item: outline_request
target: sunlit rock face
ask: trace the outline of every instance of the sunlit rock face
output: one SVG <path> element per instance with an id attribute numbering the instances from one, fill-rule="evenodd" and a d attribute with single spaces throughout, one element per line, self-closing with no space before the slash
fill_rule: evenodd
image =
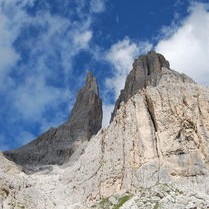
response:
<path id="1" fill-rule="evenodd" d="M 28 208 L 59 208 L 86 209 L 95 208 L 99 209 L 108 208 L 135 209 L 155 209 L 159 208 L 174 209 L 209 208 L 209 187 L 207 183 L 209 179 L 209 169 L 208 165 L 209 155 L 209 90 L 195 83 L 188 77 L 170 69 L 169 64 L 162 55 L 151 52 L 146 55 L 139 57 L 135 62 L 133 69 L 127 78 L 125 87 L 121 94 L 126 95 L 116 104 L 111 123 L 107 129 L 102 129 L 88 140 L 82 140 L 83 133 L 81 134 L 78 148 L 69 159 L 67 163 L 61 166 L 54 165 L 47 169 L 39 170 L 35 173 L 28 175 L 22 172 L 20 167 L 1 156 L 0 171 L 0 207 L 8 209 L 12 205 Z M 148 60 L 150 64 L 145 74 L 139 83 L 138 77 L 133 75 L 137 74 Z M 93 92 L 97 95 L 99 90 L 93 85 L 89 85 Z M 77 116 L 76 105 L 73 110 Z M 49 142 L 45 141 L 46 147 Z M 82 109 L 78 103 L 78 108 Z"/>
<path id="2" fill-rule="evenodd" d="M 124 89 L 121 92 L 116 102 L 114 110 L 111 117 L 111 121 L 112 121 L 114 117 L 116 112 L 120 107 L 121 102 L 127 102 L 129 98 L 130 98 L 134 95 L 140 90 L 144 89 L 148 86 L 156 86 L 158 85 L 163 74 L 163 70 L 162 72 L 163 67 L 170 69 L 170 65 L 168 61 L 164 58 L 164 56 L 160 54 L 153 51 L 150 51 L 148 54 L 139 56 L 134 62 L 133 64 L 133 68 L 132 69 L 128 75 L 126 80 Z M 183 79 L 186 78 L 190 80 L 191 79 L 182 74 L 180 77 Z"/>

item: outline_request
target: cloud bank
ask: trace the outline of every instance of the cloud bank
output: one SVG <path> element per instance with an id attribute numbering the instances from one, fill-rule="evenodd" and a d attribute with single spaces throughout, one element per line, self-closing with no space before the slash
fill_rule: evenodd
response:
<path id="1" fill-rule="evenodd" d="M 114 43 L 107 49 L 94 42 L 94 21 L 96 16 L 105 11 L 106 7 L 106 0 L 77 0 L 73 1 L 63 0 L 61 5 L 59 0 L 54 0 L 52 5 L 50 0 L 43 1 L 33 0 L 0 0 L 0 81 L 2 85 L 0 87 L 0 94 L 2 102 L 0 123 L 4 132 L 0 134 L 0 149 L 7 149 L 13 143 L 20 145 L 27 142 L 35 137 L 37 133 L 41 133 L 51 126 L 56 126 L 65 120 L 74 101 L 74 92 L 69 84 L 71 80 L 76 81 L 76 86 L 80 86 L 81 81 L 79 75 L 74 69 L 74 64 L 79 53 L 84 52 L 91 54 L 97 62 L 106 62 L 110 73 L 108 78 L 104 78 L 103 97 L 104 127 L 108 125 L 111 112 L 114 106 L 113 101 L 117 99 L 121 89 L 124 87 L 126 76 L 130 72 L 134 59 L 141 54 L 145 53 L 153 48 L 164 55 L 170 62 L 171 68 L 187 74 L 199 83 L 207 85 L 209 80 L 208 65 L 207 61 L 209 56 L 209 4 L 193 3 L 188 10 L 190 14 L 178 24 L 174 22 L 169 26 L 161 28 L 161 33 L 159 34 L 157 44 L 153 45 L 152 40 L 145 41 L 133 40 L 127 36 Z M 15 139 L 15 143 L 11 141 Z"/>
<path id="2" fill-rule="evenodd" d="M 108 89 L 113 90 L 115 97 L 116 99 L 119 95 L 121 88 L 122 90 L 125 84 L 125 80 L 132 67 L 133 60 L 138 56 L 141 54 L 145 53 L 151 49 L 152 45 L 148 42 L 142 42 L 136 43 L 132 41 L 128 38 L 127 37 L 122 40 L 117 42 L 118 43 L 113 44 L 109 50 L 106 55 L 106 60 L 111 63 L 111 64 L 114 69 L 113 77 L 111 78 L 107 78 L 106 81 L 106 85 Z"/>
<path id="3" fill-rule="evenodd" d="M 178 24 L 174 21 L 169 27 L 162 26 L 159 36 L 160 38 L 155 46 L 150 42 L 135 42 L 127 37 L 111 46 L 106 55 L 106 59 L 111 65 L 114 73 L 112 77 L 106 79 L 106 88 L 113 92 L 115 101 L 119 94 L 121 89 L 123 89 L 127 75 L 131 70 L 133 61 L 139 54 L 143 54 L 154 48 L 157 52 L 162 53 L 170 63 L 171 68 L 188 75 L 200 84 L 209 85 L 209 67 L 208 63 L 209 51 L 209 4 L 193 3 L 188 9 L 189 15 Z M 114 107 L 112 104 L 104 104 L 104 127 L 108 125 L 111 113 Z"/>
<path id="4" fill-rule="evenodd" d="M 111 78 L 107 78 L 105 82 L 106 82 L 106 93 L 107 95 L 110 91 L 113 95 L 114 100 L 116 100 L 120 93 L 121 89 L 125 88 L 124 87 L 126 78 L 131 69 L 134 59 L 140 54 L 145 53 L 151 49 L 152 45 L 148 42 L 140 42 L 136 43 L 131 40 L 127 37 L 126 36 L 123 40 L 119 41 L 111 46 L 111 47 L 106 53 L 105 57 L 106 61 L 110 63 L 111 66 L 110 66 L 113 70 L 113 74 Z M 111 114 L 114 108 L 114 104 L 105 103 L 104 106 L 103 110 L 104 114 L 103 121 L 103 126 L 106 127 L 108 126 L 110 120 Z"/>
<path id="5" fill-rule="evenodd" d="M 166 37 L 159 41 L 159 42 L 155 48 L 155 50 L 161 53 L 169 60 L 171 67 L 176 70 L 184 73 L 188 75 L 192 78 L 197 82 L 204 85 L 209 85 L 209 67 L 208 63 L 209 51 L 209 4 L 205 4 L 195 3 L 190 6 L 189 11 L 189 15 L 186 19 L 181 22 L 180 26 L 172 27 L 167 27 L 167 30 L 164 30 L 164 36 Z M 171 34 L 168 38 L 167 34 Z"/>
<path id="6" fill-rule="evenodd" d="M 89 46 L 92 40 L 93 34 L 92 25 L 94 15 L 101 13 L 105 10 L 105 4 L 102 0 L 76 1 L 63 0 L 61 4 L 55 0 L 52 5 L 50 0 L 43 1 L 33 0 L 2 0 L 0 3 L 0 79 L 1 84 L 0 89 L 0 94 L 4 103 L 0 111 L 2 118 L 0 121 L 5 127 L 5 136 L 2 132 L 1 139 L 1 147 L 5 148 L 4 144 L 21 144 L 35 137 L 32 132 L 39 133 L 43 132 L 51 126 L 56 126 L 65 120 L 74 99 L 74 94 L 69 85 L 69 80 L 73 78 L 73 63 L 77 55 L 82 51 L 86 51 L 91 50 Z M 15 127 L 8 137 L 7 125 Z M 76 85 L 80 86 L 80 81 L 78 77 Z M 15 140 L 10 142 L 7 138 Z M 7 117 L 7 121 L 2 120 Z M 52 9 L 55 5 L 56 10 Z"/>

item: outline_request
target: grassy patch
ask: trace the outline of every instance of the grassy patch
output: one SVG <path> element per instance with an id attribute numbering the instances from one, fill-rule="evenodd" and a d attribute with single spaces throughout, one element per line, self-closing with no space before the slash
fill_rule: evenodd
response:
<path id="1" fill-rule="evenodd" d="M 159 207 L 159 202 L 156 202 L 156 203 L 153 209 L 158 209 Z"/>
<path id="2" fill-rule="evenodd" d="M 113 207 L 113 209 L 119 209 L 124 203 L 128 201 L 131 197 L 130 195 L 125 195 L 127 196 L 122 197 L 118 200 L 118 204 Z"/>
<path id="3" fill-rule="evenodd" d="M 100 208 L 105 209 L 106 209 L 110 208 L 112 204 L 109 200 L 109 198 L 103 198 L 100 202 L 99 204 Z"/>

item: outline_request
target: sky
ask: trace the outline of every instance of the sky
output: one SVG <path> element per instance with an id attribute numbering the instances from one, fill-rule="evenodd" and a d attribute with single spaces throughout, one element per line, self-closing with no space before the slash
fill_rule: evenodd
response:
<path id="1" fill-rule="evenodd" d="M 205 86 L 209 86 L 209 0 L 203 0 L 160 0 L 156 1 L 145 0 L 24 0 L 0 0 L 0 127 L 0 150 L 13 149 L 31 141 L 51 127 L 56 127 L 66 121 L 74 104 L 77 92 L 84 84 L 87 71 L 91 70 L 97 79 L 100 90 L 100 95 L 103 101 L 103 127 L 107 127 L 115 101 L 124 85 L 126 76 L 130 72 L 133 60 L 140 55 L 152 50 L 162 53 L 170 63 L 171 68 L 188 75 L 197 82 Z"/>

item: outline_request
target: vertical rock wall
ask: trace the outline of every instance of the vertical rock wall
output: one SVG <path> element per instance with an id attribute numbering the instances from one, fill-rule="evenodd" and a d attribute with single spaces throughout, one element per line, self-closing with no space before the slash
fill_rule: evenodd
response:
<path id="1" fill-rule="evenodd" d="M 4 152 L 3 154 L 9 159 L 22 166 L 26 172 L 33 172 L 40 169 L 40 166 L 44 166 L 54 164 L 60 165 L 64 163 L 69 161 L 69 158 L 73 155 L 72 161 L 78 159 L 87 141 L 101 129 L 102 121 L 102 102 L 99 96 L 99 92 L 96 80 L 90 71 L 87 75 L 86 84 L 78 93 L 75 104 L 73 108 L 70 116 L 67 122 L 63 124 L 57 128 L 53 128 L 49 129 L 46 133 L 42 134 L 39 138 L 26 145 L 14 150 Z"/>

